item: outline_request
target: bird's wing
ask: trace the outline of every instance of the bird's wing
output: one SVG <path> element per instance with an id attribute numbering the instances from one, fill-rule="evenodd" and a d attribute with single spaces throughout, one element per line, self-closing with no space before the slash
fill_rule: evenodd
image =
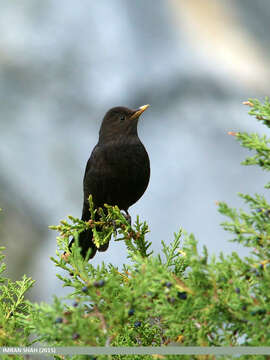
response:
<path id="1" fill-rule="evenodd" d="M 112 170 L 107 158 L 107 152 L 105 148 L 101 146 L 96 145 L 87 163 L 83 182 L 84 194 L 84 204 L 89 208 L 88 201 L 90 193 L 93 197 L 94 205 L 98 207 L 104 205 L 104 203 L 109 201 L 107 193 L 108 191 L 108 184 L 106 184 L 111 177 Z"/>

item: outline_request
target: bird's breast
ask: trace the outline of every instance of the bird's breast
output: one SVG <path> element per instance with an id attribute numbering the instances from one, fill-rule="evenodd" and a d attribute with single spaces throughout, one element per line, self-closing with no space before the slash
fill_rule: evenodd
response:
<path id="1" fill-rule="evenodd" d="M 147 152 L 144 146 L 141 142 L 130 144 L 114 144 L 106 146 L 103 146 L 103 152 L 104 170 L 103 175 L 106 180 L 106 192 L 108 195 L 108 203 L 117 205 L 121 208 L 126 210 L 142 196 L 146 189 L 149 181 L 150 173 L 150 164 Z M 103 183 L 103 179 L 100 179 L 100 183 Z"/>
<path id="2" fill-rule="evenodd" d="M 129 144 L 117 145 L 108 148 L 106 152 L 106 162 L 111 172 L 121 179 L 121 176 L 123 179 L 128 178 L 130 181 L 130 178 L 137 178 L 144 174 L 148 173 L 149 165 L 149 158 L 147 153 L 142 143 L 135 144 Z"/>

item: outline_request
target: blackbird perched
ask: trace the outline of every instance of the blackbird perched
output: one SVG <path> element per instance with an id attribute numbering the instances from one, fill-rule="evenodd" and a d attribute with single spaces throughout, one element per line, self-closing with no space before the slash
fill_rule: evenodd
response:
<path id="1" fill-rule="evenodd" d="M 83 182 L 84 199 L 81 219 L 85 221 L 90 220 L 89 201 L 89 196 L 91 193 L 95 208 L 104 207 L 104 204 L 116 205 L 129 216 L 128 211 L 129 207 L 135 203 L 143 194 L 148 186 L 150 175 L 150 163 L 147 151 L 138 136 L 137 129 L 138 120 L 140 116 L 150 105 L 144 105 L 139 108 L 134 110 L 124 107 L 115 107 L 109 110 L 104 117 L 99 132 L 99 139 L 91 154 L 86 166 Z M 92 230 L 90 229 L 79 234 L 79 244 L 82 256 L 85 257 L 89 248 L 91 248 L 90 258 L 94 257 L 97 251 L 106 251 L 109 245 L 108 243 L 97 249 L 92 239 L 93 235 Z M 71 249 L 74 239 L 69 243 L 69 249 Z"/>

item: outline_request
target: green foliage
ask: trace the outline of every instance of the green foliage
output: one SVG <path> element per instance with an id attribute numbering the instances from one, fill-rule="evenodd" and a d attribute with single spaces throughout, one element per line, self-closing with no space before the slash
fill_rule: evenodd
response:
<path id="1" fill-rule="evenodd" d="M 264 170 L 270 171 L 270 139 L 265 136 L 267 135 L 260 136 L 254 133 L 250 134 L 244 133 L 237 133 L 236 137 L 240 142 L 242 146 L 250 150 L 255 150 L 255 154 L 253 157 L 249 157 L 242 162 L 243 165 L 258 165 Z M 269 129 L 270 125 L 270 105 L 269 100 L 266 96 L 264 104 L 261 104 L 260 100 L 255 99 L 251 99 L 243 104 L 249 105 L 252 108 L 249 112 L 250 115 L 255 116 L 257 120 L 262 121 Z M 269 188 L 270 186 L 270 182 L 264 187 Z"/>
<path id="2" fill-rule="evenodd" d="M 24 274 L 22 280 L 13 282 L 3 276 L 6 266 L 3 262 L 4 256 L 1 252 L 5 249 L 0 246 L 0 346 L 26 346 L 30 343 L 29 339 L 30 331 L 24 328 L 24 317 L 29 315 L 31 308 L 31 304 L 26 301 L 24 297 L 28 289 L 33 285 L 34 281 L 30 278 L 27 278 Z"/>
<path id="3" fill-rule="evenodd" d="M 125 241 L 131 265 L 124 265 L 121 271 L 111 264 L 105 265 L 104 263 L 96 268 L 90 262 L 83 260 L 76 245 L 72 248 L 72 252 L 64 257 L 57 251 L 58 258 L 53 260 L 56 265 L 66 271 L 67 276 L 57 275 L 63 281 L 63 285 L 74 289 L 68 298 L 73 304 L 61 302 L 56 298 L 53 306 L 45 304 L 36 307 L 35 325 L 43 340 L 51 344 L 69 345 L 82 344 L 97 346 L 138 344 L 145 345 L 153 344 L 160 345 L 166 341 L 165 331 L 169 324 L 174 321 L 172 316 L 168 323 L 163 324 L 162 318 L 167 312 L 166 308 L 170 302 L 176 301 L 178 288 L 177 281 L 182 282 L 174 275 L 185 269 L 183 256 L 179 255 L 180 233 L 175 235 L 175 240 L 171 246 L 164 245 L 165 260 L 163 262 L 160 256 L 154 257 L 148 250 L 151 245 L 145 238 L 148 228 L 146 223 L 140 223 L 138 217 L 133 227 L 117 207 L 106 206 L 107 214 L 100 212 L 101 218 L 98 222 L 94 220 L 96 210 L 93 207 L 92 199 L 90 198 L 91 219 L 83 228 L 81 220 L 70 217 L 71 224 L 63 220 L 60 225 L 52 228 L 59 231 L 58 244 L 61 251 L 68 251 L 69 236 L 76 236 L 80 230 L 92 226 L 96 245 L 102 244 L 101 239 L 109 239 L 113 234 L 117 241 Z M 177 303 L 182 303 L 178 298 Z"/>
<path id="4" fill-rule="evenodd" d="M 224 202 L 219 203 L 219 210 L 228 220 L 222 223 L 223 228 L 232 234 L 232 240 L 250 249 L 249 255 L 241 259 L 235 251 L 229 255 L 209 256 L 206 247 L 200 255 L 197 248 L 197 242 L 193 235 L 180 231 L 174 234 L 174 241 L 167 246 L 162 240 L 162 253 L 155 255 L 150 251 L 151 243 L 147 240 L 148 226 L 137 218 L 134 224 L 130 224 L 118 208 L 106 205 L 104 210 L 94 208 L 91 196 L 89 200 L 91 218 L 87 223 L 71 216 L 51 228 L 59 231 L 57 256 L 51 260 L 62 270 L 58 277 L 71 291 L 65 299 L 55 297 L 52 304 L 31 304 L 24 301 L 23 297 L 25 292 L 32 284 L 32 280 L 25 278 L 20 282 L 12 283 L 6 279 L 1 278 L 0 319 L 0 341 L 4 344 L 26 344 L 30 334 L 35 337 L 35 341 L 52 346 L 84 345 L 93 346 L 149 346 L 175 344 L 189 346 L 226 346 L 237 345 L 270 346 L 270 205 L 264 196 L 257 194 L 253 195 L 239 194 L 249 210 L 239 210 L 231 208 Z M 104 264 L 94 267 L 89 261 L 82 259 L 78 245 L 78 233 L 91 227 L 94 235 L 94 241 L 97 247 L 112 240 L 125 242 L 130 263 L 119 269 L 112 264 Z M 253 156 L 246 159 L 244 165 L 258 165 L 264 170 L 270 170 L 269 145 L 270 141 L 267 137 L 244 133 L 231 133 L 243 146 L 254 152 Z M 270 105 L 267 98 L 263 105 L 257 100 L 251 98 L 246 104 L 252 107 L 250 113 L 270 128 Z M 68 246 L 71 237 L 75 237 L 75 243 L 70 254 Z M 24 329 L 24 337 L 19 333 L 23 323 Z M 95 220 L 95 213 L 99 211 L 99 221 Z M 120 359 L 125 357 L 115 355 L 110 358 Z M 145 359 L 154 358 L 148 354 Z M 108 358 L 99 355 L 99 359 Z M 168 359 L 177 359 L 175 355 Z M 135 359 L 140 356 L 129 357 Z"/>

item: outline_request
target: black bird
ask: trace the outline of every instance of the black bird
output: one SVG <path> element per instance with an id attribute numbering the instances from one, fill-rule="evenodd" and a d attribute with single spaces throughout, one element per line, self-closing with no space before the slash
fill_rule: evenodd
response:
<path id="1" fill-rule="evenodd" d="M 81 219 L 85 221 L 90 219 L 89 203 L 88 198 L 91 193 L 95 208 L 103 207 L 105 203 L 111 205 L 116 205 L 129 216 L 128 211 L 129 207 L 139 200 L 145 191 L 148 185 L 150 176 L 150 163 L 147 151 L 138 136 L 137 129 L 138 120 L 140 116 L 150 105 L 144 105 L 139 108 L 134 110 L 124 107 L 115 107 L 109 110 L 104 117 L 99 132 L 99 140 L 92 152 L 86 166 L 83 182 L 84 199 Z M 106 251 L 110 244 L 106 244 L 97 249 L 92 239 L 93 237 L 92 230 L 90 229 L 79 234 L 79 244 L 82 256 L 85 257 L 89 248 L 91 248 L 90 259 L 95 256 L 96 251 Z M 74 239 L 69 243 L 69 249 L 71 249 Z"/>

